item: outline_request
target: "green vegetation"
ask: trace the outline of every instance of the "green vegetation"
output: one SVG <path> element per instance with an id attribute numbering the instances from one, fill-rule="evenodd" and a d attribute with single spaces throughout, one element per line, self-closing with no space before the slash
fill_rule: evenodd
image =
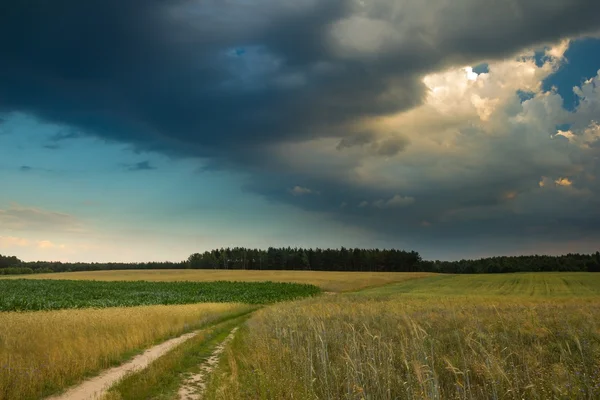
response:
<path id="1" fill-rule="evenodd" d="M 180 345 L 155 361 L 148 368 L 129 375 L 113 386 L 104 398 L 106 400 L 170 399 L 174 398 L 186 374 L 197 373 L 201 365 L 212 353 L 217 345 L 222 342 L 234 327 L 245 321 L 248 317 L 244 316 L 206 329 L 193 338 Z"/>
<path id="2" fill-rule="evenodd" d="M 588 273 L 517 273 L 515 274 L 460 275 L 439 275 L 417 280 L 407 281 L 366 290 L 356 293 L 361 296 L 397 296 L 402 294 L 406 295 L 439 297 L 448 296 L 463 296 L 467 297 L 478 296 L 540 297 L 563 297 L 600 296 L 600 274 Z"/>
<path id="3" fill-rule="evenodd" d="M 583 399 L 600 398 L 600 278 L 588 273 L 513 274 L 472 276 L 442 276 L 413 280 L 357 293 L 322 297 L 277 305 L 257 311 L 236 337 L 209 384 L 205 399 L 325 399 L 329 398 L 366 399 Z"/>
<path id="4" fill-rule="evenodd" d="M 205 302 L 231 302 L 253 304 L 262 304 L 295 299 L 318 294 L 321 290 L 315 286 L 306 284 L 263 282 L 148 282 L 142 281 L 122 282 L 75 281 L 61 280 L 0 280 L 0 311 L 53 310 L 91 307 L 96 308 L 127 306 L 187 304 Z"/>
<path id="5" fill-rule="evenodd" d="M 23 261 L 14 256 L 5 256 L 1 254 L 0 255 L 0 269 L 14 267 L 21 266 L 22 263 L 23 265 Z"/>
<path id="6" fill-rule="evenodd" d="M 0 275 L 16 275 L 33 274 L 34 272 L 31 268 L 25 267 L 10 267 L 6 268 L 0 268 Z"/>
<path id="7" fill-rule="evenodd" d="M 243 270 L 256 270 L 267 271 L 280 270 L 370 272 L 429 272 L 461 274 L 529 272 L 600 272 L 600 251 L 593 254 L 570 254 L 558 256 L 535 255 L 529 256 L 492 257 L 472 260 L 446 261 L 423 261 L 418 252 L 392 249 L 376 249 L 342 248 L 337 249 L 272 248 L 265 250 L 236 247 L 218 249 L 190 255 L 187 260 L 178 262 L 110 263 L 70 263 L 38 261 L 34 262 L 25 262 L 14 257 L 0 256 L 0 269 L 7 267 L 29 267 L 36 273 L 41 271 L 52 272 L 68 272 L 114 270 L 194 269 Z"/>

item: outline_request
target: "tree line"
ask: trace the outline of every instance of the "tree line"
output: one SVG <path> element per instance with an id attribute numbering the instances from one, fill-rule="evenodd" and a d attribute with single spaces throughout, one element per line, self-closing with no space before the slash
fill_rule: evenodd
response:
<path id="1" fill-rule="evenodd" d="M 320 249 L 286 248 L 250 249 L 238 247 L 234 248 L 219 249 L 193 254 L 186 260 L 190 268 L 205 269 L 241 269 L 264 270 L 304 270 L 327 271 L 371 271 L 375 272 L 408 271 L 412 272 L 420 270 L 421 256 L 415 251 L 368 249 L 349 249 L 342 247 L 338 249 Z"/>
<path id="2" fill-rule="evenodd" d="M 366 249 L 352 248 L 327 249 L 281 248 L 255 249 L 236 247 L 218 249 L 190 255 L 187 260 L 178 262 L 106 263 L 71 263 L 40 261 L 25 262 L 13 256 L 0 256 L 0 274 L 17 274 L 79 271 L 138 269 L 232 269 L 263 270 L 361 271 L 382 272 L 431 272 L 464 274 L 559 271 L 581 271 L 600 272 L 600 251 L 593 254 L 570 254 L 558 256 L 537 255 L 529 256 L 506 256 L 454 261 L 423 260 L 418 252 L 392 249 Z"/>

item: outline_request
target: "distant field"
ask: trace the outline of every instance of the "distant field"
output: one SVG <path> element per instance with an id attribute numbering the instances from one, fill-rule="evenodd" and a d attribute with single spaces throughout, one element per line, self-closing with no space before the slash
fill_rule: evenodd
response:
<path id="1" fill-rule="evenodd" d="M 56 280 L 0 280 L 0 311 L 17 311 L 50 310 L 80 308 L 100 308 L 124 306 L 189 304 L 196 303 L 222 302 L 256 304 L 263 304 L 296 299 L 317 294 L 321 291 L 317 286 L 305 284 L 273 282 L 147 282 L 143 281 L 117 282 Z"/>
<path id="2" fill-rule="evenodd" d="M 386 284 L 431 276 L 436 274 L 418 272 L 414 273 L 374 272 L 339 272 L 317 271 L 267 271 L 245 270 L 201 270 L 184 269 L 180 270 L 126 270 L 71 272 L 62 273 L 40 274 L 17 277 L 28 279 L 58 279 L 81 280 L 118 281 L 136 281 L 140 280 L 151 281 L 194 281 L 198 282 L 217 281 L 233 281 L 256 282 L 266 281 L 281 282 L 291 282 L 315 285 L 326 291 L 339 292 L 358 290 L 369 287 L 381 286 Z"/>
<path id="3" fill-rule="evenodd" d="M 456 275 L 441 275 L 427 278 L 416 281 L 409 281 L 377 288 L 360 291 L 360 296 L 411 295 L 421 295 L 438 297 L 443 296 L 494 296 L 517 297 L 563 297 L 600 296 L 600 273 L 575 272 L 577 273 L 526 273 L 504 274 Z"/>

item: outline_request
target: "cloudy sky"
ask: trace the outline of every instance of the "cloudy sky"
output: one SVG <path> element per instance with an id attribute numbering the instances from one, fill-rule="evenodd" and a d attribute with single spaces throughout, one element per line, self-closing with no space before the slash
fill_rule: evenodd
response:
<path id="1" fill-rule="evenodd" d="M 193 252 L 224 246 L 390 247 L 419 250 L 425 258 L 451 259 L 504 254 L 591 252 L 600 249 L 600 6 L 598 0 L 235 0 L 8 0 L 0 4 L 0 253 L 16 255 L 26 260 L 106 261 L 182 260 Z"/>

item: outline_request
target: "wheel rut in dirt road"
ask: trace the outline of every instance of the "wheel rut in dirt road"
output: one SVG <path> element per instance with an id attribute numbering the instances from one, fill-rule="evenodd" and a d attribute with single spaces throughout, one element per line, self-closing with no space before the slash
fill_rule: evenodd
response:
<path id="1" fill-rule="evenodd" d="M 221 356 L 227 345 L 234 337 L 239 327 L 234 327 L 227 337 L 216 347 L 211 355 L 200 367 L 200 371 L 189 376 L 184 380 L 178 392 L 178 396 L 179 400 L 202 400 L 206 387 L 206 382 L 211 373 L 217 365 Z"/>
<path id="2" fill-rule="evenodd" d="M 192 338 L 203 330 L 198 330 L 166 341 L 148 349 L 128 362 L 121 365 L 104 371 L 94 378 L 89 379 L 59 395 L 49 397 L 45 400 L 89 400 L 100 399 L 112 385 L 128 374 L 145 368 L 155 360 L 168 352 L 178 345 Z"/>

